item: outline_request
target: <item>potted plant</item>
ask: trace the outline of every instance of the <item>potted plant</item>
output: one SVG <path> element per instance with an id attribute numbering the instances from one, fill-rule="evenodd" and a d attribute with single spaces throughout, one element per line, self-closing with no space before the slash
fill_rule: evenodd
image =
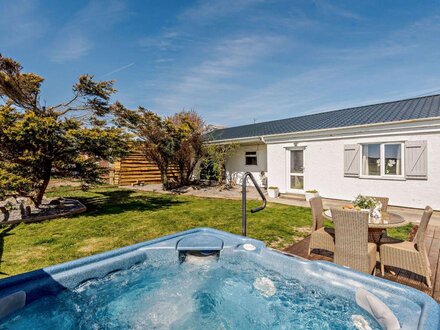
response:
<path id="1" fill-rule="evenodd" d="M 377 220 L 381 218 L 381 212 L 382 204 L 375 199 L 371 197 L 367 197 L 359 194 L 353 202 L 353 206 L 357 209 L 370 212 L 369 213 L 371 218 Z"/>
<path id="2" fill-rule="evenodd" d="M 275 186 L 272 186 L 268 187 L 268 194 L 270 198 L 277 198 L 279 195 L 279 188 Z"/>
<path id="3" fill-rule="evenodd" d="M 376 201 L 374 198 L 364 196 L 360 194 L 359 194 L 352 203 L 355 208 L 362 210 L 369 211 L 373 208 L 376 207 L 377 202 Z"/>
<path id="4" fill-rule="evenodd" d="M 319 196 L 319 194 L 317 190 L 313 189 L 314 190 L 307 190 L 305 193 L 305 198 L 307 202 L 311 200 L 310 199 L 314 198 Z"/>

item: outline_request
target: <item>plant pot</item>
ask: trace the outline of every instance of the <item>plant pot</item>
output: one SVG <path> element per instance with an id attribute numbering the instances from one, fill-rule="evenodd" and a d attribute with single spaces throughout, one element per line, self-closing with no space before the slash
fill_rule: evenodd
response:
<path id="1" fill-rule="evenodd" d="M 273 189 L 275 188 L 268 188 L 268 196 L 271 198 L 277 198 L 279 195 L 279 189 L 277 188 Z"/>
<path id="2" fill-rule="evenodd" d="M 305 198 L 307 202 L 311 201 L 309 200 L 316 197 L 319 197 L 319 193 L 318 192 L 314 193 L 306 192 L 305 194 Z"/>

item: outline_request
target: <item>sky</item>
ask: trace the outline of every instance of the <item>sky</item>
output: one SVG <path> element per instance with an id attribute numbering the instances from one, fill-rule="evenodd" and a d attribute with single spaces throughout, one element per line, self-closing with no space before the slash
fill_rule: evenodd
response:
<path id="1" fill-rule="evenodd" d="M 440 93 L 440 1 L 375 1 L 251 0 L 159 1 L 87 0 L 65 1 L 33 0 L 0 0 L 0 54 L 18 60 L 27 72 L 34 72 L 44 77 L 42 100 L 49 106 L 70 98 L 71 88 L 81 74 L 90 73 L 100 80 L 115 80 L 116 93 L 113 98 L 132 108 L 142 106 L 163 115 L 169 115 L 184 109 L 198 111 L 208 124 L 232 126 L 285 118 L 348 107 Z"/>

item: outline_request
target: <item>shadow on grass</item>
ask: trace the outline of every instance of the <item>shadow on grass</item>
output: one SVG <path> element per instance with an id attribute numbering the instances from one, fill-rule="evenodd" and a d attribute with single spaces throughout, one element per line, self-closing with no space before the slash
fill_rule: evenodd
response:
<path id="1" fill-rule="evenodd" d="M 4 238 L 13 234 L 9 232 L 17 226 L 17 224 L 13 224 L 6 227 L 0 227 L 0 270 L 1 270 L 1 266 L 4 249 Z M 1 271 L 0 272 L 0 274 L 3 275 L 10 275 Z"/>
<path id="2" fill-rule="evenodd" d="M 156 211 L 183 204 L 187 202 L 178 200 L 170 196 L 165 195 L 153 196 L 140 195 L 136 196 L 131 195 L 137 191 L 129 190 L 116 190 L 114 191 L 99 192 L 103 196 L 95 197 L 81 197 L 77 199 L 87 207 L 87 211 L 81 215 L 84 216 L 97 216 L 114 214 L 118 214 L 129 211 Z"/>

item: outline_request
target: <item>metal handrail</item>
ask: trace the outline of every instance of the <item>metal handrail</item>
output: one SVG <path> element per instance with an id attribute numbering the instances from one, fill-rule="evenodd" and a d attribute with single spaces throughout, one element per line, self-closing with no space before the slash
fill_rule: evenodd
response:
<path id="1" fill-rule="evenodd" d="M 266 207 L 267 201 L 265 196 L 260 187 L 256 181 L 252 173 L 248 172 L 247 172 L 243 175 L 242 182 L 242 236 L 246 236 L 247 221 L 246 208 L 246 195 L 247 177 L 249 177 L 253 183 L 257 191 L 261 197 L 263 201 L 263 205 L 250 210 L 252 214 L 262 210 Z"/>

